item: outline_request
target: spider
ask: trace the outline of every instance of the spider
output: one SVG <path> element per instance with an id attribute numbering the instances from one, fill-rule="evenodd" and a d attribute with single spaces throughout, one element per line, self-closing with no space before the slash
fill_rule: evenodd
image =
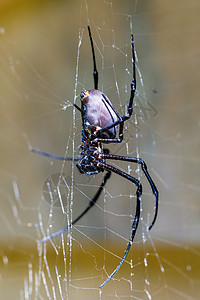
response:
<path id="1" fill-rule="evenodd" d="M 107 163 L 107 160 L 116 160 L 139 164 L 145 176 L 149 183 L 156 200 L 155 209 L 153 220 L 148 230 L 152 228 L 156 220 L 158 212 L 158 191 L 147 169 L 147 165 L 141 158 L 110 154 L 108 149 L 103 149 L 103 144 L 120 143 L 123 141 L 123 132 L 124 122 L 128 120 L 131 116 L 133 111 L 133 104 L 136 88 L 136 79 L 135 56 L 134 41 L 132 33 L 131 36 L 131 42 L 132 58 L 133 76 L 131 86 L 130 96 L 126 114 L 121 117 L 115 109 L 107 96 L 102 91 L 98 90 L 98 73 L 96 65 L 96 61 L 93 40 L 90 28 L 88 25 L 88 29 L 93 61 L 93 69 L 94 89 L 90 90 L 84 90 L 81 94 L 81 107 L 74 105 L 80 112 L 82 117 L 82 132 L 81 157 L 73 159 L 71 158 L 54 155 L 36 149 L 32 149 L 32 152 L 55 159 L 66 160 L 73 160 L 78 161 L 77 166 L 78 170 L 83 174 L 90 175 L 97 174 L 101 172 L 107 171 L 97 192 L 91 200 L 86 208 L 71 224 L 52 234 L 42 239 L 41 242 L 43 243 L 61 234 L 70 228 L 80 220 L 94 205 L 98 199 L 106 183 L 110 177 L 112 172 L 117 174 L 133 183 L 136 187 L 136 210 L 131 230 L 130 238 L 124 254 L 119 264 L 108 278 L 101 284 L 100 289 L 118 272 L 126 258 L 132 245 L 138 226 L 140 218 L 142 187 L 141 183 L 138 179 Z"/>

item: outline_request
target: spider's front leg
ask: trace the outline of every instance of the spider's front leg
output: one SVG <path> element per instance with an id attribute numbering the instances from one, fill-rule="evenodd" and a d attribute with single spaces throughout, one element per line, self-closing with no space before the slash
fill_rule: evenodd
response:
<path id="1" fill-rule="evenodd" d="M 102 101 L 109 112 L 110 114 L 114 114 L 113 113 L 117 116 L 118 120 L 113 120 L 112 123 L 100 129 L 95 133 L 97 134 L 92 136 L 95 142 L 100 141 L 98 142 L 109 143 L 121 143 L 123 139 L 123 134 L 124 122 L 128 120 L 131 116 L 133 112 L 133 101 L 135 96 L 136 86 L 136 76 L 135 59 L 135 55 L 134 42 L 133 35 L 131 35 L 131 42 L 132 56 L 133 72 L 133 76 L 131 84 L 131 90 L 127 112 L 123 117 L 120 116 L 114 108 L 110 101 L 108 99 L 105 94 L 102 94 Z M 115 135 L 114 137 L 102 138 L 97 136 L 103 135 L 107 132 L 111 132 L 112 128 L 116 132 L 116 126 L 118 126 L 119 124 L 119 131 L 118 138 L 116 138 L 116 134 Z"/>
<path id="2" fill-rule="evenodd" d="M 131 116 L 133 111 L 133 101 L 135 96 L 136 86 L 136 76 L 135 59 L 135 54 L 134 41 L 132 33 L 131 36 L 131 41 L 132 55 L 133 71 L 133 78 L 131 84 L 131 92 L 128 106 L 128 110 L 127 114 L 123 117 L 122 118 L 123 122 L 124 121 L 128 120 Z"/>

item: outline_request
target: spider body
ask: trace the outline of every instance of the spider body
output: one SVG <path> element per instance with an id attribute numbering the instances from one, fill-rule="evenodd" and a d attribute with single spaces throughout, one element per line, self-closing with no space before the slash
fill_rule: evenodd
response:
<path id="1" fill-rule="evenodd" d="M 136 188 L 136 207 L 134 219 L 132 225 L 129 241 L 124 254 L 119 264 L 108 278 L 104 282 L 100 287 L 101 288 L 118 272 L 125 260 L 133 243 L 134 238 L 139 224 L 141 207 L 142 185 L 140 181 L 136 178 L 112 165 L 108 164 L 107 160 L 123 161 L 140 165 L 143 172 L 151 188 L 156 200 L 155 210 L 153 220 L 148 230 L 152 228 L 156 220 L 158 212 L 158 191 L 155 184 L 148 171 L 146 163 L 140 157 L 132 157 L 114 154 L 110 154 L 108 149 L 103 149 L 103 144 L 120 143 L 123 141 L 123 132 L 124 122 L 128 120 L 131 116 L 133 111 L 133 104 L 136 88 L 135 50 L 134 45 L 133 35 L 131 35 L 132 62 L 133 70 L 133 77 L 130 86 L 131 87 L 129 100 L 126 114 L 121 117 L 114 108 L 108 97 L 98 89 L 98 74 L 96 64 L 93 42 L 90 28 L 88 25 L 88 30 L 92 52 L 94 71 L 93 69 L 94 86 L 94 90 L 84 90 L 81 94 L 81 109 L 75 103 L 74 106 L 81 112 L 82 120 L 82 143 L 80 147 L 81 151 L 81 157 L 76 159 L 54 155 L 34 149 L 32 149 L 32 152 L 56 159 L 70 161 L 78 161 L 77 167 L 82 174 L 90 175 L 97 174 L 101 172 L 107 171 L 103 178 L 101 185 L 94 196 L 90 201 L 86 208 L 71 224 L 52 234 L 42 239 L 41 242 L 43 243 L 63 233 L 75 224 L 91 209 L 99 198 L 105 185 L 112 173 L 114 173 L 124 178 L 132 183 Z"/>
<path id="2" fill-rule="evenodd" d="M 116 132 L 117 130 L 116 126 L 106 129 L 108 127 L 113 125 L 113 123 L 117 121 L 117 116 L 115 112 L 112 108 L 112 104 L 106 95 L 102 91 L 95 89 L 91 90 L 84 90 L 81 94 L 81 107 L 82 123 L 83 127 L 82 132 L 82 145 L 79 147 L 82 149 L 80 162 L 77 165 L 80 173 L 90 175 L 97 174 L 104 171 L 103 167 L 98 166 L 98 156 L 104 152 L 102 142 L 106 139 L 111 139 L 116 137 Z M 109 150 L 105 148 L 105 153 L 109 153 Z M 98 139 L 102 139 L 99 142 Z M 105 160 L 101 161 L 105 163 Z M 105 131 L 102 130 L 105 128 Z"/>

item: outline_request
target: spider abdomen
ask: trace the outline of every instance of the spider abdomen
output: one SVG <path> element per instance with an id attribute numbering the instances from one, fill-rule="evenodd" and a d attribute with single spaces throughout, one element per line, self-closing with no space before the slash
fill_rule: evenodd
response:
<path id="1" fill-rule="evenodd" d="M 93 126 L 97 128 L 97 130 L 111 126 L 116 120 L 117 122 L 117 116 L 110 101 L 106 95 L 101 91 L 99 90 L 94 89 L 92 90 L 86 90 L 81 93 L 82 107 L 83 128 L 84 127 L 89 127 Z M 116 135 L 116 126 L 109 129 L 108 129 L 101 133 L 103 139 L 104 138 L 114 138 Z"/>

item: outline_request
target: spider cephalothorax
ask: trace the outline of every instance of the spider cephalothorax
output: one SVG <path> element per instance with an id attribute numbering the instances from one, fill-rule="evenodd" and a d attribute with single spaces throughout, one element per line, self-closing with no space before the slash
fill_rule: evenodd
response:
<path id="1" fill-rule="evenodd" d="M 94 84 L 94 90 L 84 90 L 81 94 L 81 108 L 75 104 L 73 105 L 81 112 L 82 120 L 82 143 L 80 147 L 81 151 L 81 158 L 73 159 L 66 157 L 62 157 L 46 153 L 39 150 L 32 149 L 33 152 L 56 159 L 65 160 L 78 161 L 77 166 L 81 174 L 91 175 L 106 171 L 102 182 L 94 197 L 90 200 L 89 204 L 86 208 L 71 224 L 51 235 L 43 238 L 40 242 L 45 242 L 64 232 L 78 222 L 94 205 L 98 199 L 107 181 L 110 177 L 112 172 L 119 175 L 133 183 L 136 187 L 136 211 L 131 230 L 130 239 L 124 254 L 120 262 L 116 268 L 100 287 L 101 288 L 113 277 L 120 268 L 125 260 L 128 254 L 136 233 L 140 218 L 142 187 L 141 182 L 136 178 L 107 163 L 107 160 L 116 160 L 139 164 L 145 176 L 149 183 L 156 200 L 155 212 L 149 230 L 152 228 L 156 220 L 158 212 L 158 191 L 147 169 L 146 163 L 140 157 L 131 157 L 120 155 L 110 154 L 108 149 L 103 149 L 103 144 L 117 143 L 121 143 L 123 139 L 123 130 L 124 122 L 128 120 L 131 116 L 133 111 L 133 100 L 135 95 L 136 85 L 135 55 L 133 35 L 131 35 L 132 62 L 133 66 L 133 78 L 131 84 L 130 96 L 126 114 L 121 117 L 114 108 L 110 100 L 102 91 L 98 90 L 98 74 L 96 66 L 94 47 L 90 27 L 88 26 L 89 35 L 92 51 L 94 71 L 93 70 Z"/>

